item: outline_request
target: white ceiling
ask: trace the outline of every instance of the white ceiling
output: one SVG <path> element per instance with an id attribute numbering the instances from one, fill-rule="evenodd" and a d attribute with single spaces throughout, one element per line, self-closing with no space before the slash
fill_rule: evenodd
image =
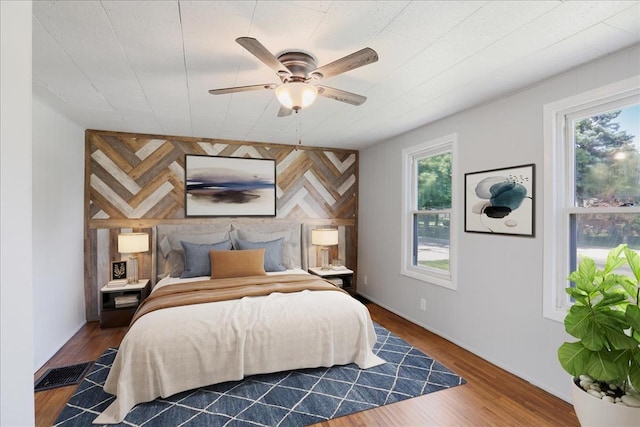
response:
<path id="1" fill-rule="evenodd" d="M 555 74 L 640 42 L 640 6 L 638 1 L 200 1 L 170 0 L 162 1 L 33 1 L 33 94 L 85 128 L 143 133 L 295 144 L 301 134 L 303 145 L 360 149 L 464 109 L 513 92 Z M 274 54 L 294 48 L 314 53 L 320 66 L 368 46 L 377 51 L 380 61 L 322 81 L 324 85 L 364 95 L 369 99 L 359 107 L 321 97 L 309 108 L 288 117 L 276 118 L 279 106 L 273 91 L 267 90 L 212 96 L 207 91 L 214 88 L 280 82 L 275 73 L 234 41 L 239 36 L 255 37 Z"/>

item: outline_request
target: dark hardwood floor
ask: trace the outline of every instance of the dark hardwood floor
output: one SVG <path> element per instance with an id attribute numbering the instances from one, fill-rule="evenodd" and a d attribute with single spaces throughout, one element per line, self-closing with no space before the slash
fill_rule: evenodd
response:
<path id="1" fill-rule="evenodd" d="M 467 379 L 468 384 L 317 424 L 322 427 L 383 426 L 554 426 L 572 427 L 579 424 L 571 405 L 430 332 L 372 303 L 367 303 L 373 320 Z M 48 368 L 63 366 L 97 359 L 107 347 L 118 347 L 127 328 L 100 329 L 98 322 L 89 322 L 41 369 L 34 375 L 37 380 Z M 51 426 L 73 392 L 76 385 L 35 393 L 35 412 L 36 426 Z M 491 387 L 497 383 L 499 387 Z"/>

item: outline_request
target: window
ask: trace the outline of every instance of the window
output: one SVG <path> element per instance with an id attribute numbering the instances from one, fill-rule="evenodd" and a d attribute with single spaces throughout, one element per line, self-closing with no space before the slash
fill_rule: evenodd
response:
<path id="1" fill-rule="evenodd" d="M 453 152 L 456 139 L 455 134 L 403 150 L 403 162 L 404 182 L 403 203 L 402 274 L 427 282 L 454 289 L 452 251 L 454 216 L 454 186 L 452 181 L 454 162 Z"/>
<path id="2" fill-rule="evenodd" d="M 571 271 L 575 270 L 582 256 L 591 257 L 600 267 L 605 264 L 607 251 L 624 242 L 632 249 L 640 250 L 640 90 L 636 78 L 616 84 L 545 106 L 545 207 L 544 316 L 561 322 L 571 302 L 564 289 L 572 284 L 566 279 Z"/>

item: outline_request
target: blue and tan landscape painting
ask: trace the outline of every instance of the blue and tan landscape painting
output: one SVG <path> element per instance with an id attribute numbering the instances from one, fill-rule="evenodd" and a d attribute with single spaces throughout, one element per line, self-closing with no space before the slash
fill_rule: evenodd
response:
<path id="1" fill-rule="evenodd" d="M 186 173 L 186 210 L 188 216 L 266 216 L 275 215 L 275 175 L 273 162 L 254 159 L 243 159 L 203 157 L 194 156 L 187 158 Z"/>

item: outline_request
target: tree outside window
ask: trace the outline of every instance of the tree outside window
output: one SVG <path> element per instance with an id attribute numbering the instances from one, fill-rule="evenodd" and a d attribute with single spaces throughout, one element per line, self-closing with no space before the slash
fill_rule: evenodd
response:
<path id="1" fill-rule="evenodd" d="M 453 277 L 454 266 L 453 253 L 455 229 L 454 208 L 455 192 L 452 179 L 454 175 L 454 152 L 457 136 L 453 134 L 403 150 L 403 172 L 405 179 L 403 196 L 402 274 L 422 281 L 453 289 L 457 288 Z"/>
<path id="2" fill-rule="evenodd" d="M 450 215 L 451 201 L 451 152 L 438 155 L 424 158 L 417 160 L 418 183 L 417 188 L 417 211 L 415 215 L 415 233 L 417 237 L 414 249 L 415 265 L 423 266 L 449 272 Z"/>
<path id="3" fill-rule="evenodd" d="M 640 214 L 632 212 L 627 208 L 640 207 L 640 136 L 637 131 L 640 124 L 640 104 L 634 104 L 623 108 L 597 113 L 584 118 L 569 119 L 569 124 L 573 129 L 573 140 L 575 156 L 574 203 L 575 210 L 570 210 L 570 234 L 571 244 L 570 271 L 575 269 L 581 255 L 592 257 L 599 265 L 604 265 L 607 251 L 623 242 L 636 250 L 640 249 Z"/>

